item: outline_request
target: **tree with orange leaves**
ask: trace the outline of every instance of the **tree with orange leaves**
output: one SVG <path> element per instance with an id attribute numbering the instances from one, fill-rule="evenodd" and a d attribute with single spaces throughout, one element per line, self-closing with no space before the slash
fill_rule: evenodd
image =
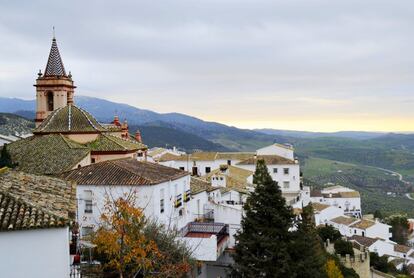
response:
<path id="1" fill-rule="evenodd" d="M 160 255 L 156 243 L 152 240 L 146 238 L 143 231 L 146 221 L 142 210 L 134 206 L 135 201 L 132 195 L 116 200 L 107 200 L 101 218 L 102 223 L 93 237 L 93 243 L 96 244 L 97 252 L 107 259 L 103 262 L 104 269 L 116 270 L 120 277 L 134 277 L 137 273 L 141 274 L 152 271 L 154 267 L 154 263 Z"/>

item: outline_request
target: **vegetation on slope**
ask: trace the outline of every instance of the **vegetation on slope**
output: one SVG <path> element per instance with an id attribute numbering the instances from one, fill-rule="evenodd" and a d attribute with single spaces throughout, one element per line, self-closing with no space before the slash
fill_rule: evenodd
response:
<path id="1" fill-rule="evenodd" d="M 34 123 L 31 121 L 27 119 L 13 114 L 7 113 L 0 113 L 0 134 L 7 135 L 13 135 L 17 133 L 22 134 L 26 133 L 30 133 L 34 127 Z"/>
<path id="2" fill-rule="evenodd" d="M 387 172 L 369 167 L 338 162 L 320 158 L 308 157 L 304 161 L 302 170 L 305 178 L 305 184 L 317 188 L 321 188 L 327 183 L 334 183 L 349 187 L 359 191 L 361 195 L 362 209 L 364 214 L 373 212 L 379 210 L 386 215 L 398 213 L 406 213 L 410 216 L 414 216 L 414 201 L 407 199 L 404 193 L 411 190 L 411 186 L 406 185 L 395 176 Z"/>

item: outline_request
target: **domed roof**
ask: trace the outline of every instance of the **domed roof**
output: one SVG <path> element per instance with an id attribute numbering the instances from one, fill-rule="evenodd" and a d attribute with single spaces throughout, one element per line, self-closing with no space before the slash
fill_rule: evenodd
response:
<path id="1" fill-rule="evenodd" d="M 57 109 L 50 114 L 34 131 L 33 134 L 50 133 L 98 133 L 106 131 L 105 128 L 100 125 L 94 117 L 84 110 L 74 105 L 67 105 L 67 106 Z"/>

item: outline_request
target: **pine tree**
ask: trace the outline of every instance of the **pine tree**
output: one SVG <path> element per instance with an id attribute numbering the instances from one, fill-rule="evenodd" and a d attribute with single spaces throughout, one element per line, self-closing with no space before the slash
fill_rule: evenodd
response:
<path id="1" fill-rule="evenodd" d="M 326 259 L 326 253 L 324 249 L 320 238 L 315 227 L 313 209 L 311 205 L 304 207 L 301 215 L 301 219 L 297 224 L 297 229 L 293 234 L 293 240 L 290 248 L 292 260 L 295 261 L 295 267 L 294 271 L 296 277 L 303 277 L 322 278 L 327 277 L 325 269 Z"/>
<path id="2" fill-rule="evenodd" d="M 236 243 L 234 258 L 235 262 L 233 272 L 235 276 L 248 277 L 291 277 L 295 262 L 292 261 L 289 252 L 289 246 L 291 238 L 291 234 L 288 230 L 292 227 L 293 221 L 293 214 L 290 207 L 287 206 L 279 187 L 269 174 L 264 160 L 258 160 L 254 177 L 253 182 L 256 186 L 255 189 L 248 198 L 244 206 L 244 216 L 241 222 L 241 229 L 236 235 Z"/>

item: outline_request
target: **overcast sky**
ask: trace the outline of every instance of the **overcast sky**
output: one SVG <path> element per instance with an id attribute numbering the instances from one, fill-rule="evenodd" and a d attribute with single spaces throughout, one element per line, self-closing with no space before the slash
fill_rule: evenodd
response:
<path id="1" fill-rule="evenodd" d="M 56 26 L 56 37 L 66 70 L 72 72 L 77 87 L 76 94 L 102 98 L 160 112 L 180 112 L 208 120 L 249 128 L 269 128 L 324 131 L 355 130 L 414 131 L 414 1 L 369 0 L 323 1 L 302 0 L 266 1 L 258 0 L 174 1 L 12 1 L 0 0 L 0 96 L 32 99 L 35 95 L 34 82 L 39 69 L 44 70 L 51 44 L 52 26 Z"/>

